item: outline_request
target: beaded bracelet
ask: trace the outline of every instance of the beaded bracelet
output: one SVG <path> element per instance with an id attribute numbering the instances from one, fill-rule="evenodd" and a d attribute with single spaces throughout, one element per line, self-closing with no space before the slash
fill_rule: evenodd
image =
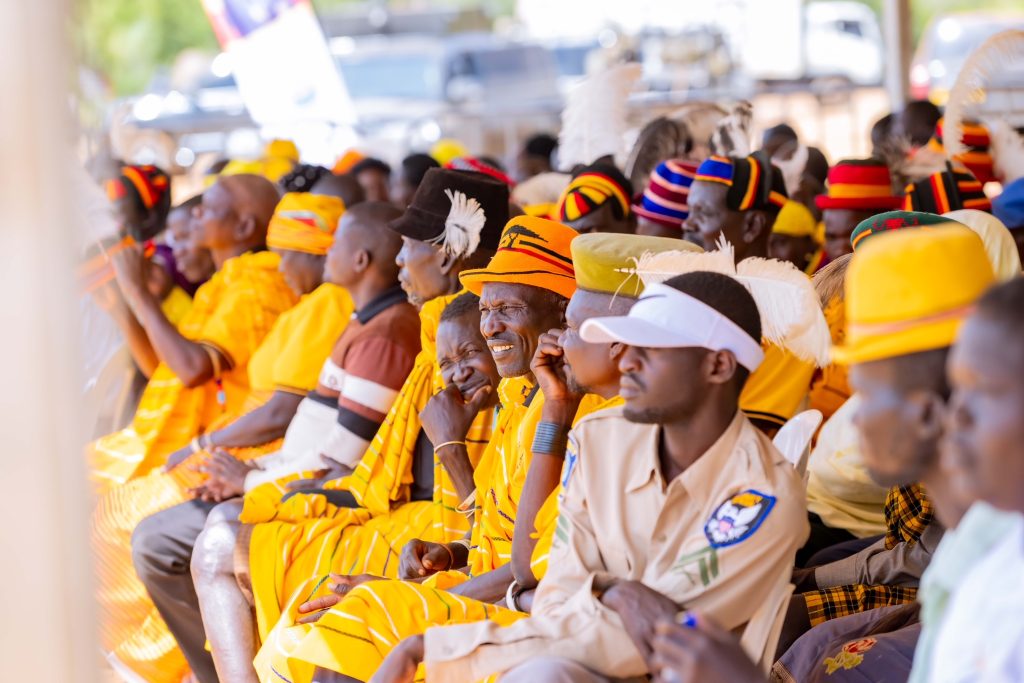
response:
<path id="1" fill-rule="evenodd" d="M 541 421 L 536 426 L 532 448 L 533 453 L 537 453 L 564 456 L 567 444 L 568 430 L 561 424 L 551 422 Z"/>

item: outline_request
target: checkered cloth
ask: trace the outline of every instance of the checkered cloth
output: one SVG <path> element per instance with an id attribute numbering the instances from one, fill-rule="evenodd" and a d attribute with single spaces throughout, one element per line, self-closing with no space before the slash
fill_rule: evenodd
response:
<path id="1" fill-rule="evenodd" d="M 804 593 L 810 624 L 814 626 L 841 617 L 883 607 L 910 603 L 916 599 L 917 588 L 904 586 L 868 585 L 858 584 L 826 588 Z M 900 543 L 916 543 L 933 519 L 933 508 L 922 486 L 916 485 L 892 488 L 888 493 L 884 508 L 886 524 L 888 531 L 885 537 L 885 548 L 891 549 Z"/>
<path id="2" fill-rule="evenodd" d="M 904 487 L 894 487 L 888 492 L 884 507 L 885 520 L 888 531 L 885 538 L 886 549 L 891 549 L 901 542 L 914 543 L 918 541 L 924 531 L 932 521 L 934 516 L 933 507 L 920 483 Z"/>
<path id="3" fill-rule="evenodd" d="M 883 607 L 912 603 L 916 598 L 917 588 L 904 586 L 866 585 L 860 584 L 828 588 L 804 594 L 811 626 L 816 626 L 830 620 Z"/>

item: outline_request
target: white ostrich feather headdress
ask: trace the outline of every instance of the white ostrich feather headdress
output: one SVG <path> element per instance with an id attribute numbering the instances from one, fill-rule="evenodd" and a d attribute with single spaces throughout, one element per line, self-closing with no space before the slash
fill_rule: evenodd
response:
<path id="1" fill-rule="evenodd" d="M 628 114 L 628 96 L 635 82 L 639 79 L 642 69 L 637 63 L 615 65 L 606 71 L 593 75 L 574 88 L 568 95 L 565 109 L 562 113 L 562 126 L 559 138 L 558 159 L 560 168 L 567 170 L 579 165 L 588 165 L 605 156 L 621 157 L 624 153 Z"/>
<path id="2" fill-rule="evenodd" d="M 640 278 L 646 284 L 659 283 L 681 274 L 702 271 L 716 272 L 734 278 L 746 287 L 753 297 L 760 313 L 763 339 L 789 351 L 799 358 L 822 367 L 828 364 L 831 336 L 816 292 L 810 279 L 790 263 L 773 259 L 748 258 L 735 265 L 733 246 L 722 238 L 717 245 L 717 250 L 701 253 L 673 251 L 642 255 L 636 262 L 635 267 L 623 270 Z"/>
<path id="3" fill-rule="evenodd" d="M 445 189 L 444 192 L 453 205 L 445 221 L 444 232 L 428 242 L 442 247 L 447 255 L 457 259 L 466 257 L 474 253 L 479 245 L 481 232 L 487 222 L 485 212 L 477 200 L 458 190 Z"/>
<path id="4" fill-rule="evenodd" d="M 944 118 L 942 142 L 948 156 L 952 158 L 966 151 L 961 138 L 963 123 L 973 106 L 984 101 L 990 81 L 996 76 L 1006 71 L 1008 66 L 1024 62 L 1024 30 L 1011 29 L 999 33 L 989 38 L 970 55 L 962 67 L 950 92 Z M 1024 139 L 1003 120 L 984 120 L 985 125 L 989 128 L 991 143 L 990 149 L 996 175 L 1004 184 L 1024 176 Z"/>

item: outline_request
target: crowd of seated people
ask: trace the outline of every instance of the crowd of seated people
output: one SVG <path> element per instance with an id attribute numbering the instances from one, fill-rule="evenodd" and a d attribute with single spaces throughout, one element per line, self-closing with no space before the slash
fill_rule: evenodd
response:
<path id="1" fill-rule="evenodd" d="M 172 205 L 172 178 L 154 166 L 123 165 L 104 185 L 120 231 L 88 253 L 87 291 L 115 323 L 142 385 L 133 415 L 84 449 L 96 500 L 92 521 L 101 643 L 110 668 L 123 680 L 163 683 L 457 682 L 1024 681 L 1024 447 L 1024 178 L 1009 177 L 1011 149 L 996 149 L 980 123 L 963 126 L 970 153 L 945 155 L 939 110 L 914 102 L 870 131 L 878 157 L 829 161 L 786 124 L 767 130 L 760 150 L 745 154 L 718 134 L 692 147 L 712 154 L 656 160 L 641 188 L 607 155 L 564 168 L 553 136 L 539 133 L 524 144 L 511 171 L 450 141 L 396 165 L 350 151 L 331 169 L 301 163 L 293 145 L 272 143 L 263 162 L 231 162 L 211 173 L 202 192 Z"/>

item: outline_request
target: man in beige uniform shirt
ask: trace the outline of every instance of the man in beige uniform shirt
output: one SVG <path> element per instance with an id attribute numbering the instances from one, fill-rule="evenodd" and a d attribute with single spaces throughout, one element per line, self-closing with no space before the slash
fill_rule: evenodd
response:
<path id="1" fill-rule="evenodd" d="M 724 275 L 696 271 L 648 288 L 627 317 L 590 319 L 580 331 L 586 342 L 628 344 L 620 363 L 623 407 L 595 413 L 578 423 L 570 439 L 566 490 L 546 576 L 538 586 L 531 617 L 504 628 L 488 622 L 430 628 L 425 634 L 424 653 L 428 681 L 472 681 L 503 671 L 502 683 L 529 681 L 598 681 L 649 674 L 655 624 L 685 609 L 698 610 L 728 629 L 742 629 L 763 605 L 777 602 L 790 573 L 795 552 L 808 536 L 803 484 L 793 468 L 738 409 L 738 398 L 747 377 L 763 359 L 759 311 L 743 285 Z"/>

